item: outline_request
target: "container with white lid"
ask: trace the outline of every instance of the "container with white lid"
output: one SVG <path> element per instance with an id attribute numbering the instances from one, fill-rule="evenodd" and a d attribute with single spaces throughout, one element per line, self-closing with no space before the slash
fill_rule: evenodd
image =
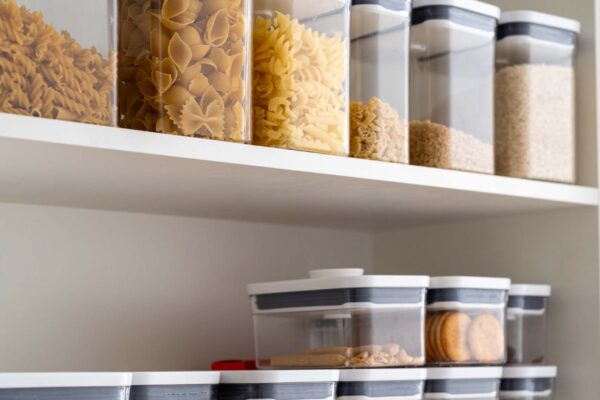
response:
<path id="1" fill-rule="evenodd" d="M 211 400 L 216 399 L 216 394 L 219 381 L 219 372 L 195 371 L 189 371 L 185 372 L 139 372 L 133 373 L 131 391 L 129 400 L 166 400 L 170 399 L 177 400 Z"/>
<path id="2" fill-rule="evenodd" d="M 549 400 L 553 399 L 553 391 L 554 381 L 557 375 L 557 368 L 554 366 L 512 366 L 503 368 L 503 373 L 500 390 L 500 399 L 523 400 L 545 399 Z"/>
<path id="3" fill-rule="evenodd" d="M 491 174 L 494 174 L 494 117 L 494 59 L 496 27 L 500 12 L 499 7 L 473 0 L 413 0 L 410 56 L 411 60 L 410 111 L 411 120 L 410 133 L 410 164 Z"/>
<path id="4" fill-rule="evenodd" d="M 496 165 L 498 175 L 571 183 L 575 183 L 575 59 L 577 38 L 581 28 L 578 21 L 532 11 L 507 11 L 501 16 L 496 47 L 496 121 L 495 125 Z"/>
<path id="5" fill-rule="evenodd" d="M 218 400 L 243 400 L 252 399 L 259 400 L 263 399 L 276 400 L 333 400 L 335 396 L 335 387 L 339 377 L 339 370 L 309 370 L 295 371 L 289 370 L 287 371 L 225 371 L 221 373 L 221 382 L 218 396 Z"/>
<path id="6" fill-rule="evenodd" d="M 450 276 L 431 278 L 427 299 L 427 313 L 426 336 L 427 360 L 429 364 L 450 365 L 501 365 L 506 361 L 505 318 L 505 309 L 511 281 L 505 278 L 495 278 Z"/>
<path id="7" fill-rule="evenodd" d="M 551 286 L 544 285 L 513 284 L 510 289 L 507 310 L 507 347 L 508 363 L 513 364 L 539 364 L 543 363 L 546 351 L 546 315 L 548 300 L 551 294 Z"/>
<path id="8" fill-rule="evenodd" d="M 489 400 L 494 400 L 498 399 L 498 390 L 502 373 L 502 367 L 463 367 L 459 368 L 427 368 L 427 380 L 424 399 Z"/>
<path id="9" fill-rule="evenodd" d="M 248 291 L 251 298 L 254 323 L 257 364 L 259 368 L 323 368 L 417 366 L 424 364 L 424 324 L 426 291 L 429 284 L 429 276 L 375 276 L 363 275 L 362 269 L 312 270 L 310 279 L 248 285 Z"/>
<path id="10" fill-rule="evenodd" d="M 372 399 L 395 400 L 419 400 L 423 398 L 423 393 L 427 370 L 423 368 L 411 368 L 407 369 L 349 369 L 340 371 L 339 381 L 337 387 L 337 400 L 367 400 Z"/>
<path id="11" fill-rule="evenodd" d="M 73 399 L 100 400 L 126 400 L 131 380 L 131 374 L 127 373 L 0 373 L 0 400 L 32 399 L 39 400 Z"/>

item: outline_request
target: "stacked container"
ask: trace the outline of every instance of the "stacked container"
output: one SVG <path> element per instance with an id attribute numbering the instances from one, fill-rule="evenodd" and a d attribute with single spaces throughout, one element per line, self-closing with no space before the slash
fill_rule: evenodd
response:
<path id="1" fill-rule="evenodd" d="M 553 391 L 554 380 L 557 374 L 557 368 L 553 366 L 518 366 L 514 367 L 504 367 L 500 391 L 500 400 L 532 400 L 543 399 L 550 400 L 554 398 Z"/>
<path id="2" fill-rule="evenodd" d="M 219 381 L 219 372 L 137 372 L 133 374 L 132 383 L 129 400 L 215 400 Z"/>
<path id="3" fill-rule="evenodd" d="M 415 368 L 413 369 L 364 369 L 344 370 L 340 371 L 339 381 L 337 387 L 337 400 L 369 400 L 373 399 L 390 400 L 419 400 L 423 398 L 423 394 L 427 371 L 421 368 Z"/>
<path id="4" fill-rule="evenodd" d="M 502 374 L 502 367 L 465 367 L 463 368 L 428 368 L 427 373 L 427 381 L 424 398 L 429 399 L 482 400 L 497 400 L 500 381 Z"/>

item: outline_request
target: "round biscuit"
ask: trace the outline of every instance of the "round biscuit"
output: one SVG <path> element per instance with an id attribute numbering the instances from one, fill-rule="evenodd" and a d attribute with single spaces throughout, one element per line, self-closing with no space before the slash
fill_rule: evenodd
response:
<path id="1" fill-rule="evenodd" d="M 449 361 L 457 363 L 463 363 L 469 361 L 471 358 L 467 334 L 471 323 L 471 319 L 467 314 L 456 312 L 446 318 L 441 329 L 441 338 L 443 347 Z"/>
<path id="2" fill-rule="evenodd" d="M 483 313 L 474 318 L 468 331 L 469 346 L 474 358 L 481 363 L 498 363 L 503 361 L 505 353 L 505 344 L 504 329 L 502 325 L 494 315 L 490 313 Z"/>

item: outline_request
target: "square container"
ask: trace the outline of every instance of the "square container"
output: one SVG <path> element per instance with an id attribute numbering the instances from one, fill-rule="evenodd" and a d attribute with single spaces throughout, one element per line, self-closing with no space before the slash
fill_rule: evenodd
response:
<path id="1" fill-rule="evenodd" d="M 335 400 L 335 389 L 340 371 L 333 370 L 289 371 L 225 371 L 221 373 L 221 383 L 219 387 L 219 400 L 291 400 Z"/>
<path id="2" fill-rule="evenodd" d="M 480 400 L 498 400 L 500 379 L 502 375 L 502 367 L 463 367 L 461 368 L 427 368 L 427 380 L 424 398 L 429 399 Z"/>
<path id="3" fill-rule="evenodd" d="M 409 163 L 408 77 L 409 65 L 409 41 L 411 0 L 352 0 L 351 17 L 350 112 L 350 155 L 353 157 L 401 163 Z"/>
<path id="4" fill-rule="evenodd" d="M 500 8 L 474 0 L 414 0 L 413 5 L 411 36 L 411 79 L 410 96 L 411 100 L 410 155 L 411 164 L 433 167 L 494 174 L 494 69 L 495 35 Z"/>
<path id="5" fill-rule="evenodd" d="M 119 101 L 120 125 L 129 128 L 180 135 L 238 142 L 250 142 L 250 135 L 248 128 L 249 114 L 250 89 L 249 63 L 250 57 L 249 0 L 216 0 L 212 1 L 192 0 L 178 1 L 120 0 L 119 19 L 120 23 L 119 64 Z"/>
<path id="6" fill-rule="evenodd" d="M 427 370 L 423 368 L 412 368 L 408 369 L 355 369 L 341 370 L 339 381 L 337 387 L 337 400 L 367 400 L 371 399 L 392 400 L 421 400 L 423 396 Z"/>
<path id="7" fill-rule="evenodd" d="M 253 144 L 339 155 L 347 155 L 349 146 L 348 127 L 349 0 L 254 0 L 253 43 Z"/>
<path id="8" fill-rule="evenodd" d="M 114 22 L 116 11 L 116 0 L 0 0 L 0 18 L 2 22 L 0 40 L 0 112 L 113 126 L 117 123 L 116 91 L 117 87 L 116 69 L 116 26 Z"/>
<path id="9" fill-rule="evenodd" d="M 131 374 L 127 373 L 0 373 L 0 400 L 65 400 L 69 399 L 80 400 L 127 400 L 129 388 L 131 381 Z"/>
<path id="10" fill-rule="evenodd" d="M 544 362 L 546 351 L 546 315 L 548 300 L 551 294 L 551 287 L 547 285 L 535 285 L 513 284 L 510 289 L 507 310 L 507 355 L 509 364 L 540 364 Z"/>
<path id="11" fill-rule="evenodd" d="M 359 368 L 405 366 L 419 366 L 425 364 L 424 340 L 425 302 L 429 276 L 365 276 L 362 269 L 313 270 L 309 279 L 249 285 L 248 289 L 251 299 L 254 323 L 256 357 L 259 368 Z"/>
<path id="12" fill-rule="evenodd" d="M 129 400 L 215 400 L 217 397 L 217 392 L 219 380 L 220 372 L 138 372 L 133 373 L 131 390 Z"/>
<path id="13" fill-rule="evenodd" d="M 496 50 L 496 119 L 495 126 L 496 170 L 499 175 L 571 183 L 575 183 L 575 66 L 576 44 L 581 25 L 577 21 L 531 11 L 510 11 L 503 13 L 500 20 Z"/>
<path id="14" fill-rule="evenodd" d="M 554 399 L 553 392 L 554 381 L 557 375 L 557 368 L 553 366 L 512 366 L 503 368 L 503 373 L 500 390 L 500 400 L 532 400 L 543 399 L 550 400 Z"/>
<path id="15" fill-rule="evenodd" d="M 511 281 L 504 278 L 454 277 L 432 277 L 427 298 L 427 322 L 426 326 L 427 338 L 427 364 L 442 365 L 500 365 L 506 362 L 505 310 Z"/>

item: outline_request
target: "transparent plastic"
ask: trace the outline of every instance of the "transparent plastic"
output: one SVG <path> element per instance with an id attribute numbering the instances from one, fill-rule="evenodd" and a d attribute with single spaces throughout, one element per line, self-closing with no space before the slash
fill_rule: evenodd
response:
<path id="1" fill-rule="evenodd" d="M 92 388 L 80 387 L 74 387 L 72 388 L 34 388 L 12 389 L 0 389 L 0 400 L 27 400 L 31 399 L 40 400 L 79 400 L 83 399 L 88 400 L 128 400 L 128 387 L 96 387 Z"/>
<path id="2" fill-rule="evenodd" d="M 554 400 L 554 395 L 553 391 L 554 387 L 554 378 L 525 378 L 521 379 L 502 379 L 499 400 Z"/>
<path id="3" fill-rule="evenodd" d="M 249 0 L 174 1 L 162 0 L 120 0 L 119 19 L 120 23 L 119 64 L 119 105 L 120 125 L 128 128 L 172 134 L 238 142 L 249 142 L 249 61 L 250 57 Z"/>
<path id="4" fill-rule="evenodd" d="M 544 362 L 546 350 L 546 316 L 547 298 L 543 297 L 523 296 L 510 296 L 507 311 L 507 348 L 508 362 L 511 364 L 541 364 Z"/>
<path id="5" fill-rule="evenodd" d="M 335 382 L 302 382 L 298 383 L 285 383 L 251 384 L 221 384 L 219 387 L 218 400 L 246 400 L 250 399 L 257 400 L 287 400 L 291 399 L 298 400 L 335 400 Z"/>
<path id="6" fill-rule="evenodd" d="M 411 0 L 375 1 L 353 0 L 351 12 L 350 115 L 350 155 L 354 157 L 401 163 L 409 163 L 408 77 L 409 65 L 409 40 Z"/>
<path id="7" fill-rule="evenodd" d="M 428 380 L 425 389 L 424 399 L 442 399 L 465 400 L 498 400 L 499 379 L 475 379 L 470 379 L 436 380 L 434 381 Z"/>
<path id="8" fill-rule="evenodd" d="M 0 0 L 1 39 L 0 44 L 0 112 L 112 126 L 117 124 L 116 89 L 116 26 L 114 22 L 116 11 L 116 0 Z"/>
<path id="9" fill-rule="evenodd" d="M 316 1 L 294 0 L 254 0 L 253 38 L 253 144 L 347 156 L 349 150 L 348 115 L 348 70 L 349 0 L 326 0 Z"/>
<path id="10" fill-rule="evenodd" d="M 129 400 L 183 400 L 217 400 L 217 395 L 216 386 L 210 385 L 149 385 L 147 386 L 132 386 L 130 392 Z"/>

